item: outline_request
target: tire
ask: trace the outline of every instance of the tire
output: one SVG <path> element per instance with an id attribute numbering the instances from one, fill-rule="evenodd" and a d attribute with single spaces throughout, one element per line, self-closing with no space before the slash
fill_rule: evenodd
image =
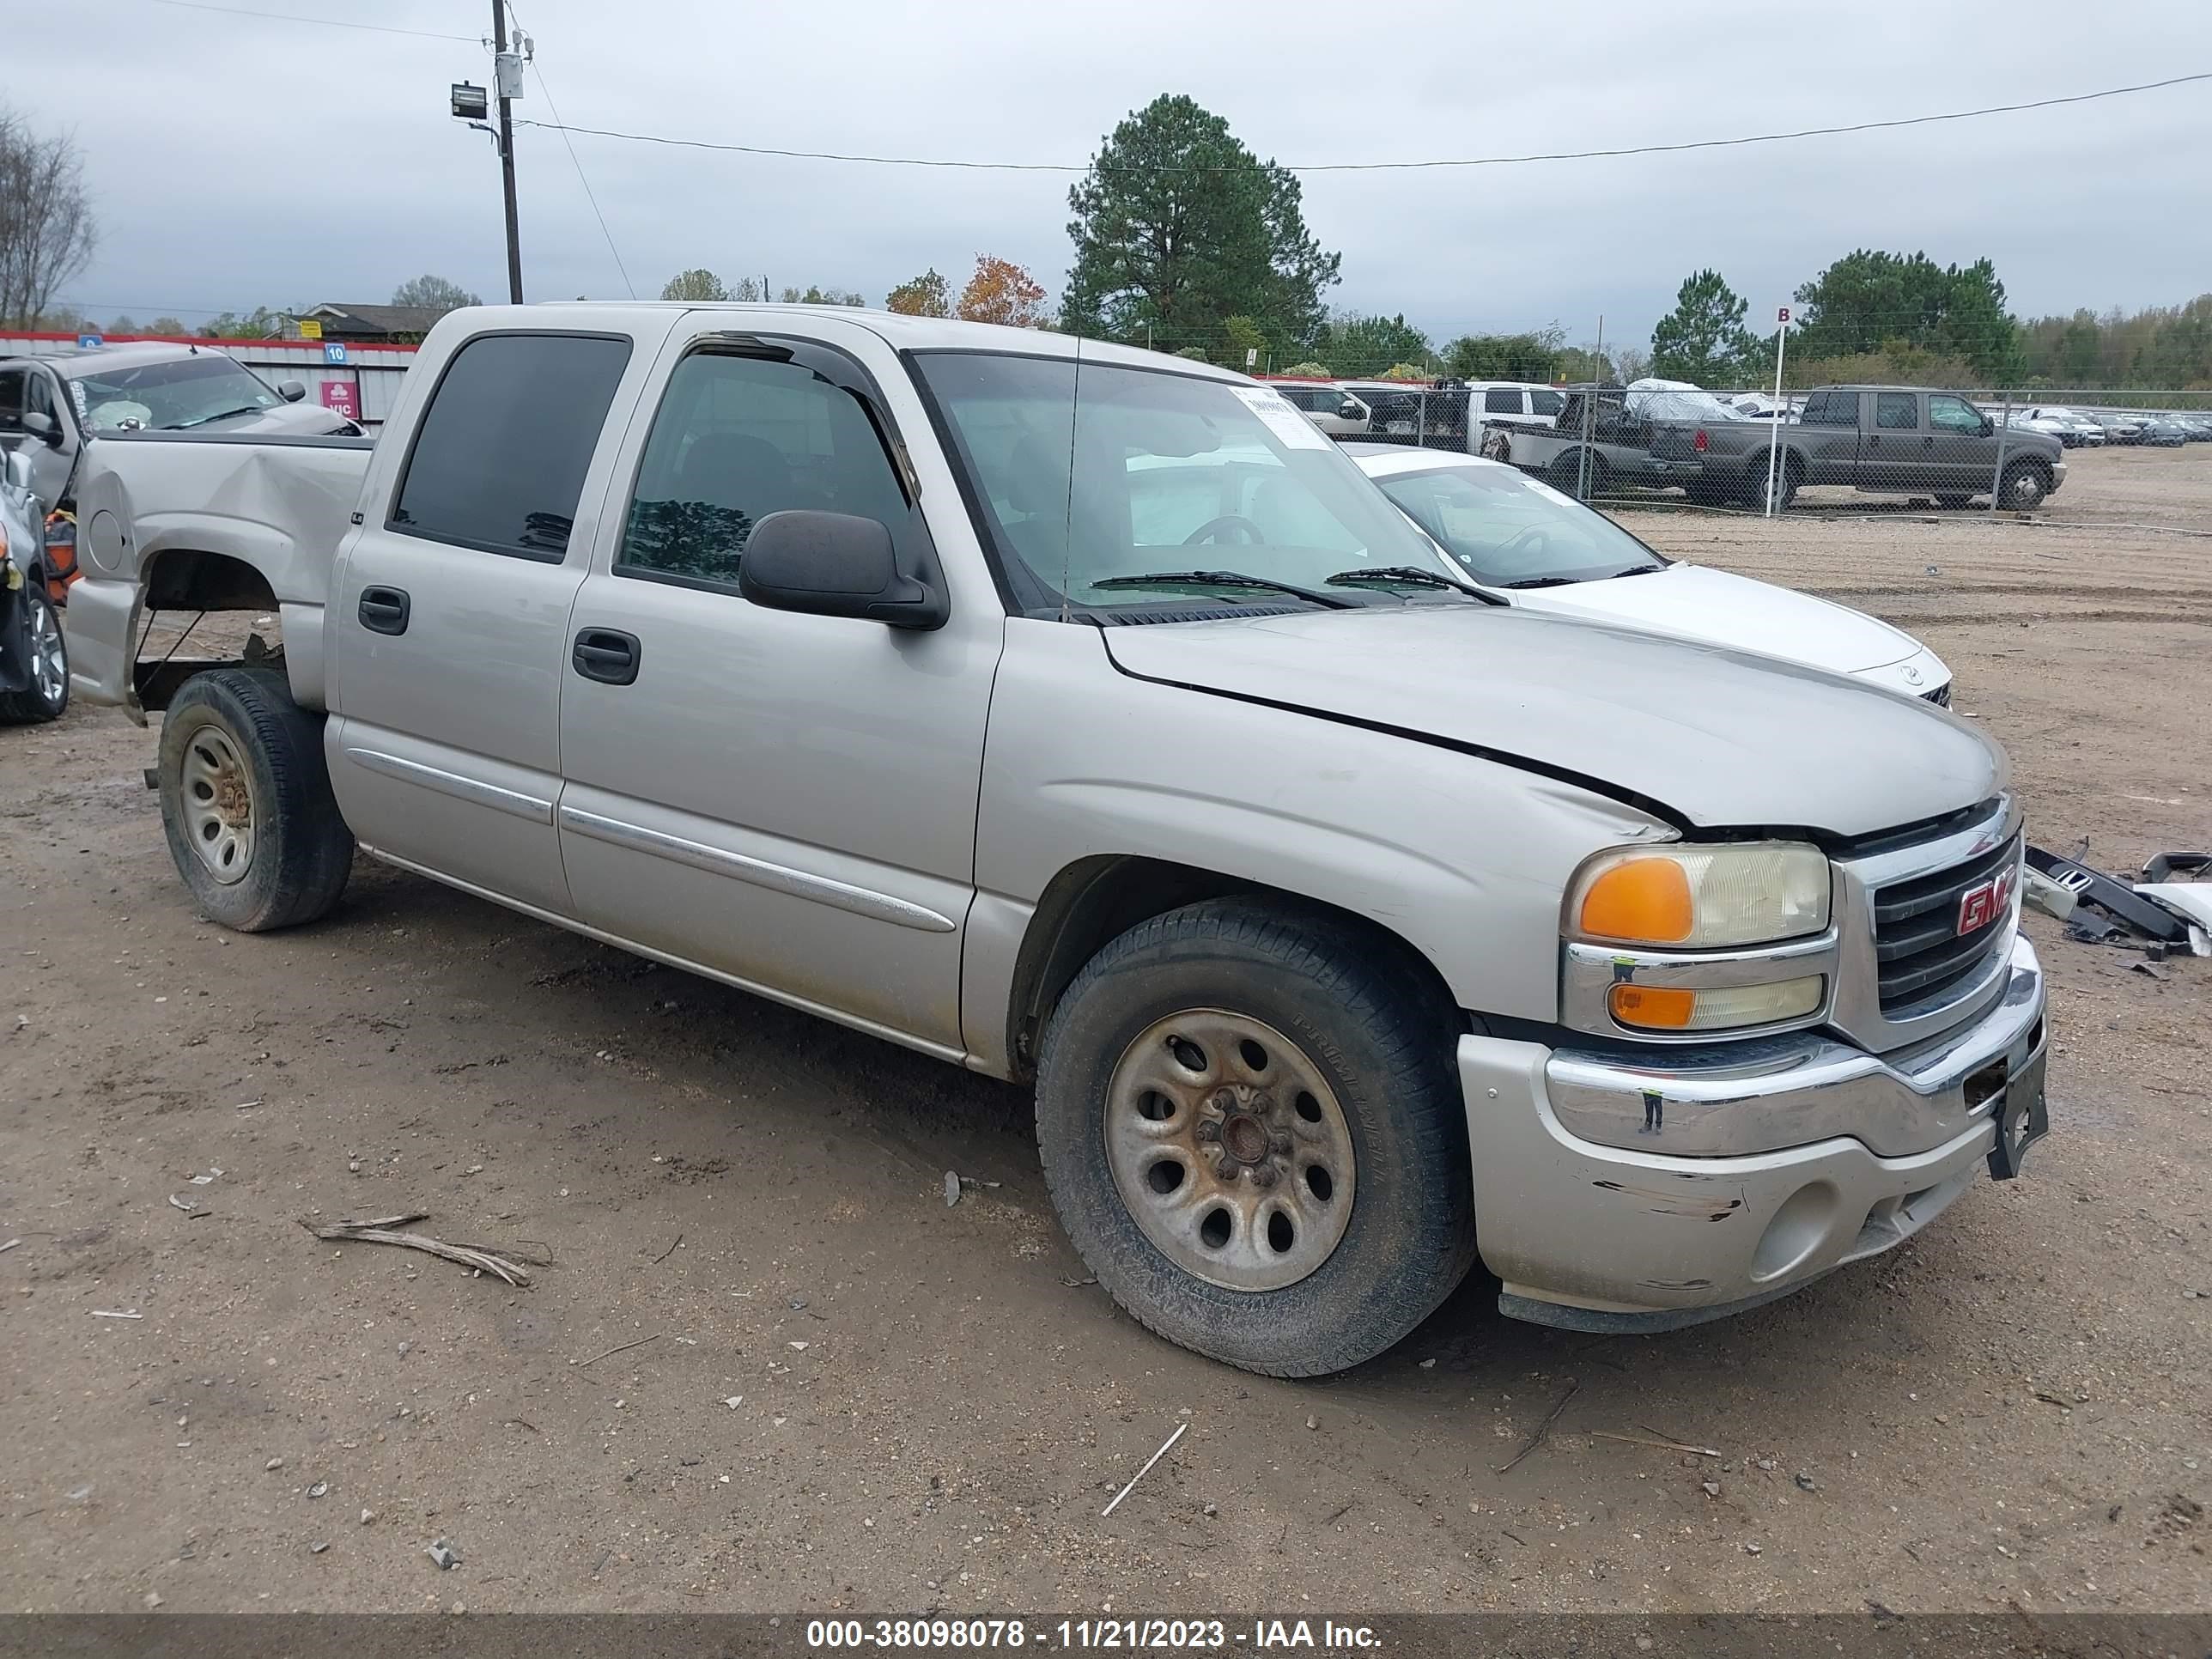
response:
<path id="1" fill-rule="evenodd" d="M 1803 463 L 1796 457 L 1785 453 L 1779 461 L 1776 480 L 1774 511 L 1779 513 L 1789 508 L 1802 483 Z M 1770 474 L 1763 463 L 1751 471 L 1744 480 L 1744 497 L 1751 510 L 1762 513 L 1766 510 Z"/>
<path id="2" fill-rule="evenodd" d="M 1143 922 L 1109 944 L 1077 975 L 1043 1034 L 1036 1115 L 1042 1167 L 1062 1225 L 1085 1264 L 1121 1308 L 1164 1339 L 1242 1369 L 1281 1376 L 1321 1376 L 1360 1364 L 1401 1340 L 1448 1297 L 1474 1261 L 1473 1193 L 1462 1102 L 1452 1066 L 1455 1013 L 1419 972 L 1342 918 L 1288 903 L 1237 897 L 1191 906 Z"/>
<path id="3" fill-rule="evenodd" d="M 30 654 L 27 684 L 21 690 L 0 694 L 0 725 L 22 725 L 50 722 L 58 718 L 69 706 L 70 689 L 67 644 L 58 610 L 46 592 L 43 575 L 28 574 L 21 595 L 27 611 Z"/>
<path id="4" fill-rule="evenodd" d="M 2049 495 L 2051 481 L 2050 472 L 2042 462 L 2032 460 L 2008 465 L 2001 481 L 1998 504 L 2002 510 L 2011 512 L 2032 512 Z"/>
<path id="5" fill-rule="evenodd" d="M 1581 461 L 1576 454 L 1564 454 L 1554 459 L 1545 473 L 1545 481 L 1561 493 L 1578 500 L 1585 499 L 1585 493 L 1595 495 L 1599 470 L 1594 458 L 1587 483 L 1583 475 Z"/>
<path id="6" fill-rule="evenodd" d="M 354 845 L 332 795 L 321 745 L 323 718 L 294 704 L 283 678 L 264 669 L 234 667 L 204 672 L 185 681 L 169 704 L 161 731 L 157 769 L 163 822 L 173 860 L 204 914 L 237 932 L 258 933 L 314 921 L 327 912 L 344 889 Z"/>

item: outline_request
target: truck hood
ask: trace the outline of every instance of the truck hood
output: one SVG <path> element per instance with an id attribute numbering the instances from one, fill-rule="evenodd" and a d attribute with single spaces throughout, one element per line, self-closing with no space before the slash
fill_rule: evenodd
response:
<path id="1" fill-rule="evenodd" d="M 1456 747 L 1661 807 L 1680 823 L 1698 828 L 1802 828 L 1841 838 L 1859 836 L 1948 814 L 2001 793 L 2008 769 L 2002 750 L 1959 720 L 1919 702 L 1818 670 L 1723 647 L 1527 610 L 1455 605 L 1389 607 L 1102 629 L 1106 651 L 1121 672 L 1205 693 L 1238 697 Z"/>
<path id="2" fill-rule="evenodd" d="M 339 433 L 350 429 L 348 418 L 334 410 L 303 401 L 276 405 L 252 414 L 213 422 L 192 430 L 233 434 L 310 435 Z"/>
<path id="3" fill-rule="evenodd" d="M 1679 563 L 1653 574 L 1506 594 L 1512 604 L 1534 611 L 1571 615 L 1786 659 L 1838 673 L 1856 673 L 1894 664 L 1918 653 L 1922 647 L 1911 636 L 1861 612 L 1797 592 L 1719 570 Z"/>

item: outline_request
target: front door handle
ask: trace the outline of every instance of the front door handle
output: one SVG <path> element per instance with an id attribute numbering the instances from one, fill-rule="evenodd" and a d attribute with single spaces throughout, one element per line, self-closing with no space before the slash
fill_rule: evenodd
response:
<path id="1" fill-rule="evenodd" d="M 581 677 L 612 685 L 633 684 L 638 676 L 641 655 L 641 643 L 634 635 L 607 629 L 586 628 L 575 635 L 572 651 L 572 665 Z"/>
<path id="2" fill-rule="evenodd" d="M 388 635 L 404 635 L 409 623 L 411 606 L 409 594 L 405 591 L 388 586 L 374 586 L 362 588 L 358 602 L 357 617 L 363 628 Z"/>

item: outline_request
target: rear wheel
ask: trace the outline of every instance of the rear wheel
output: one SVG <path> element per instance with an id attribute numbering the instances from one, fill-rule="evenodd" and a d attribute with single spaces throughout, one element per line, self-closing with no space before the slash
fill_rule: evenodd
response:
<path id="1" fill-rule="evenodd" d="M 264 670 L 227 667 L 195 675 L 177 691 L 164 718 L 157 769 L 164 825 L 173 860 L 198 905 L 211 918 L 240 932 L 260 932 L 312 921 L 325 914 L 342 891 L 349 872 L 353 843 L 332 795 L 321 748 L 322 718 L 295 705 L 282 678 Z"/>
<path id="2" fill-rule="evenodd" d="M 1586 459 L 1580 454 L 1565 454 L 1556 459 L 1547 471 L 1547 482 L 1560 492 L 1583 501 L 1602 494 L 1607 471 L 1602 459 L 1595 453 L 1589 453 Z"/>
<path id="3" fill-rule="evenodd" d="M 1790 505 L 1802 484 L 1803 474 L 1802 463 L 1795 457 L 1786 455 L 1780 459 L 1771 475 L 1764 465 L 1755 468 L 1744 481 L 1747 504 L 1757 512 L 1782 512 Z"/>
<path id="4" fill-rule="evenodd" d="M 27 684 L 18 691 L 0 692 L 0 724 L 30 724 L 48 722 L 58 718 L 67 707 L 70 693 L 67 645 L 57 608 L 45 591 L 42 580 L 27 578 L 21 592 L 27 623 Z"/>
<path id="5" fill-rule="evenodd" d="M 1069 986 L 1046 1028 L 1036 1109 L 1042 1164 L 1060 1221 L 1084 1261 L 1121 1307 L 1166 1339 L 1237 1366 L 1279 1376 L 1318 1375 L 1350 1367 L 1386 1349 L 1416 1327 L 1455 1286 L 1474 1261 L 1472 1193 L 1462 1108 L 1449 1061 L 1455 1023 L 1431 985 L 1384 944 L 1340 918 L 1285 903 L 1236 898 L 1189 907 L 1140 924 L 1105 947 Z"/>

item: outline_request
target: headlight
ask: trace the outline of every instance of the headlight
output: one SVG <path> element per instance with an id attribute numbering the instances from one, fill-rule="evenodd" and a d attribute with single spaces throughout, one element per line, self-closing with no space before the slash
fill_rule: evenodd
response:
<path id="1" fill-rule="evenodd" d="M 1782 842 L 1625 848 L 1601 854 L 1585 864 L 1571 892 L 1565 919 L 1569 933 L 1592 940 L 1695 949 L 1769 943 L 1819 933 L 1828 926 L 1831 874 L 1826 856 L 1814 847 Z"/>

